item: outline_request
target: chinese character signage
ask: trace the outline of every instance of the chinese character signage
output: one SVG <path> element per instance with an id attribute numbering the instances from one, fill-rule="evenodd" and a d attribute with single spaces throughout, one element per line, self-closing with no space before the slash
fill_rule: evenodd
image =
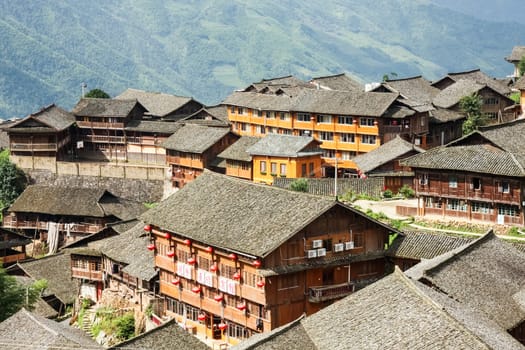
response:
<path id="1" fill-rule="evenodd" d="M 213 278 L 214 274 L 207 271 L 206 270 L 198 269 L 197 272 L 197 281 L 201 284 L 211 287 L 213 287 Z"/>
<path id="2" fill-rule="evenodd" d="M 178 262 L 177 263 L 177 275 L 184 277 L 188 279 L 192 279 L 192 273 L 193 267 L 190 265 L 184 263 Z"/>
<path id="3" fill-rule="evenodd" d="M 232 295 L 236 295 L 236 282 L 230 279 L 223 277 L 219 277 L 219 290 L 223 292 L 225 292 Z"/>

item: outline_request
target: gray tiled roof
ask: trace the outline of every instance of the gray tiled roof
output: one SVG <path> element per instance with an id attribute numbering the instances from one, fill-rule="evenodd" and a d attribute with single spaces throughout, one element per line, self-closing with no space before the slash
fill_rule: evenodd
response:
<path id="1" fill-rule="evenodd" d="M 472 80 L 462 79 L 457 81 L 437 94 L 434 99 L 433 102 L 435 106 L 445 108 L 449 108 L 455 105 L 460 101 L 462 97 L 469 96 L 479 91 L 485 87 L 485 85 L 476 82 Z"/>
<path id="2" fill-rule="evenodd" d="M 23 125 L 27 120 L 32 119 L 36 120 L 43 124 L 42 128 L 48 128 L 54 131 L 61 131 L 68 128 L 75 122 L 75 118 L 72 114 L 53 104 L 46 107 L 36 113 L 32 114 L 21 120 L 9 125 L 7 129 L 10 132 L 15 132 L 19 129 L 26 129 Z"/>
<path id="3" fill-rule="evenodd" d="M 420 168 L 450 170 L 464 171 L 509 176 L 525 176 L 525 171 L 522 164 L 510 153 L 488 144 L 482 145 L 474 145 L 454 146 L 450 144 L 446 146 L 433 148 L 424 153 L 412 156 L 403 161 L 404 164 L 414 168 Z"/>
<path id="4" fill-rule="evenodd" d="M 32 306 L 31 312 L 37 315 L 47 318 L 55 318 L 59 316 L 58 312 L 45 301 L 44 301 L 43 297 L 50 295 L 49 293 L 44 290 L 41 296 L 37 298 L 36 302 Z M 17 275 L 13 275 L 13 276 L 19 284 L 25 287 L 31 286 L 35 281 L 35 280 L 27 276 Z"/>
<path id="5" fill-rule="evenodd" d="M 475 70 L 460 72 L 450 73 L 445 77 L 439 80 L 438 82 L 442 80 L 447 78 L 451 79 L 456 82 L 463 79 L 469 80 L 483 85 L 487 85 L 494 90 L 503 95 L 507 95 L 511 92 L 509 87 L 497 80 L 489 76 L 483 72 L 479 69 L 473 69 Z"/>
<path id="6" fill-rule="evenodd" d="M 521 77 L 514 83 L 513 87 L 520 90 L 525 90 L 525 75 Z"/>
<path id="7" fill-rule="evenodd" d="M 163 146 L 164 148 L 183 152 L 198 153 L 203 153 L 230 132 L 229 128 L 214 127 L 210 127 L 191 124 L 186 124 L 164 141 Z"/>
<path id="8" fill-rule="evenodd" d="M 182 127 L 184 125 L 179 123 L 173 122 L 156 121 L 140 120 L 132 120 L 126 125 L 125 130 L 134 131 L 154 133 L 165 134 L 172 134 Z"/>
<path id="9" fill-rule="evenodd" d="M 171 320 L 164 324 L 149 331 L 109 348 L 109 349 L 136 350 L 170 350 L 174 349 L 181 350 L 209 350 L 210 348 L 203 342 L 196 337 L 190 334 L 177 324 L 175 320 Z"/>
<path id="10" fill-rule="evenodd" d="M 179 122 L 186 124 L 190 123 L 208 126 L 227 127 L 230 125 L 227 114 L 227 106 L 215 106 L 211 107 L 203 108 L 187 117 L 180 119 Z"/>
<path id="11" fill-rule="evenodd" d="M 473 240 L 465 237 L 456 237 L 443 234 L 415 232 L 404 232 L 403 235 L 399 235 L 394 241 L 387 251 L 387 255 L 400 258 L 419 259 L 430 259 L 469 243 Z"/>
<path id="12" fill-rule="evenodd" d="M 115 98 L 115 99 L 122 100 L 138 100 L 140 104 L 144 106 L 149 113 L 153 115 L 163 117 L 175 111 L 183 106 L 187 103 L 193 100 L 191 97 L 185 97 L 157 92 L 150 92 L 129 88 Z"/>
<path id="13" fill-rule="evenodd" d="M 385 143 L 373 151 L 360 155 L 352 159 L 360 170 L 364 173 L 367 173 L 382 165 L 398 158 L 412 151 L 419 152 L 424 152 L 424 150 L 403 139 L 398 135 L 393 139 Z"/>
<path id="14" fill-rule="evenodd" d="M 379 117 L 391 106 L 398 96 L 396 93 L 381 93 L 375 92 L 337 91 L 310 89 L 300 89 L 297 94 L 290 97 L 285 95 L 261 94 L 253 92 L 235 92 L 226 98 L 222 104 L 229 105 L 240 106 L 254 109 L 284 111 L 292 111 L 314 113 L 321 113 L 345 115 L 370 116 Z"/>
<path id="15" fill-rule="evenodd" d="M 291 75 L 287 76 L 267 79 L 264 79 L 259 82 L 253 83 L 244 89 L 243 90 L 255 89 L 255 91 L 259 92 L 262 90 L 269 89 L 273 92 L 281 87 L 305 87 L 309 88 L 312 86 L 306 82 Z"/>
<path id="16" fill-rule="evenodd" d="M 44 279 L 48 281 L 48 287 L 46 291 L 50 294 L 53 294 L 65 304 L 72 304 L 77 296 L 78 290 L 78 280 L 72 278 L 70 266 L 70 254 L 65 252 L 30 261 L 24 261 L 17 264 L 28 276 L 35 280 Z"/>
<path id="17" fill-rule="evenodd" d="M 250 162 L 252 159 L 251 155 L 247 152 L 247 149 L 257 143 L 260 139 L 259 137 L 245 136 L 241 136 L 238 140 L 217 156 L 224 159 L 228 159 L 241 161 Z"/>
<path id="18" fill-rule="evenodd" d="M 364 91 L 364 86 L 344 73 L 333 75 L 313 78 L 310 83 L 314 84 L 319 84 L 321 88 L 332 90 L 351 91 Z"/>
<path id="19" fill-rule="evenodd" d="M 22 309 L 4 321 L 0 325 L 0 348 L 5 349 L 19 350 L 34 349 L 47 349 L 51 350 L 68 349 L 103 349 L 103 347 L 90 338 L 81 331 L 68 326 L 42 317 L 30 312 L 25 309 Z"/>
<path id="20" fill-rule="evenodd" d="M 510 244 L 496 237 L 490 230 L 488 233 L 469 244 L 465 245 L 442 256 L 418 264 L 406 272 L 409 277 L 431 284 L 449 297 L 482 313 L 488 318 L 493 320 L 504 330 L 510 329 L 522 322 L 525 317 L 525 311 L 521 297 L 525 291 L 525 255 Z"/>
<path id="21" fill-rule="evenodd" d="M 521 60 L 521 58 L 525 56 L 525 46 L 514 46 L 510 55 L 507 57 L 505 59 L 510 62 L 517 62 Z"/>
<path id="22" fill-rule="evenodd" d="M 260 184 L 253 183 L 218 174 L 205 170 L 204 173 L 162 202 L 155 208 L 148 211 L 140 217 L 143 221 L 191 239 L 217 247 L 236 251 L 262 257 L 266 256 L 310 222 L 332 207 L 340 204 L 332 199 L 290 191 Z"/>
<path id="23" fill-rule="evenodd" d="M 465 115 L 459 112 L 448 109 L 440 108 L 436 108 L 430 112 L 430 123 L 438 124 L 439 123 L 445 123 L 451 121 L 453 121 L 466 118 L 465 117 Z"/>
<path id="24" fill-rule="evenodd" d="M 403 96 L 411 100 L 416 101 L 420 103 L 431 103 L 434 97 L 438 94 L 440 90 L 432 86 L 430 82 L 421 76 L 414 76 L 416 77 L 403 78 L 405 79 L 388 80 L 382 83 L 383 86 L 389 87 L 391 91 L 400 93 Z"/>
<path id="25" fill-rule="evenodd" d="M 392 274 L 309 316 L 293 323 L 279 334 L 275 334 L 279 329 L 258 337 L 257 343 L 250 339 L 247 342 L 249 346 L 244 346 L 242 342 L 238 349 L 324 349 L 427 349 L 431 348 L 448 349 L 487 349 L 491 347 L 443 310 L 441 306 L 423 292 L 397 268 Z M 517 343 L 507 336 L 507 340 L 514 345 Z"/>
<path id="26" fill-rule="evenodd" d="M 129 100 L 94 98 L 82 98 L 73 109 L 72 113 L 77 116 L 102 117 L 119 117 L 123 118 L 128 116 L 136 105 L 138 103 L 136 99 Z"/>
<path id="27" fill-rule="evenodd" d="M 295 158 L 303 156 L 307 156 L 319 154 L 323 154 L 319 147 L 319 143 L 312 137 L 304 136 L 297 136 L 278 134 L 268 134 L 246 150 L 251 155 L 286 157 L 291 157 Z"/>
<path id="28" fill-rule="evenodd" d="M 228 123 L 228 115 L 226 106 L 222 105 L 218 105 L 214 106 L 208 106 L 204 109 L 215 117 L 223 121 Z"/>
<path id="29" fill-rule="evenodd" d="M 41 213 L 55 215 L 102 217 L 113 215 L 122 219 L 128 219 L 139 214 L 143 206 L 139 203 L 133 202 L 127 200 L 119 199 L 104 189 L 99 189 L 72 187 L 30 185 L 24 191 L 9 208 L 9 212 L 20 212 Z"/>

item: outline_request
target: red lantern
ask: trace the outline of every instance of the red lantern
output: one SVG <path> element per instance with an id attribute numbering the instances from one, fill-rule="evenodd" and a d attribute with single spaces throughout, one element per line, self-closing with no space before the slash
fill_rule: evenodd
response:
<path id="1" fill-rule="evenodd" d="M 173 251 L 168 251 L 166 254 L 167 256 L 171 258 L 175 256 L 175 252 Z"/>
<path id="2" fill-rule="evenodd" d="M 198 318 L 198 320 L 202 322 L 205 321 L 206 317 L 206 315 L 202 313 L 200 313 L 197 318 Z"/>
<path id="3" fill-rule="evenodd" d="M 169 240 L 171 237 L 171 235 L 170 234 L 166 232 L 165 234 L 164 232 L 164 238 Z"/>
<path id="4" fill-rule="evenodd" d="M 234 253 L 229 254 L 228 256 L 231 260 L 235 260 L 237 259 L 237 255 Z"/>
<path id="5" fill-rule="evenodd" d="M 155 244 L 152 243 L 152 244 L 147 245 L 147 249 L 151 251 L 155 250 Z"/>
<path id="6" fill-rule="evenodd" d="M 265 286 L 265 282 L 262 280 L 261 280 L 257 282 L 256 285 L 261 288 Z"/>
<path id="7" fill-rule="evenodd" d="M 191 257 L 187 260 L 188 264 L 193 265 L 196 263 L 196 259 L 193 257 Z"/>
<path id="8" fill-rule="evenodd" d="M 201 288 L 198 286 L 192 288 L 192 292 L 196 293 L 196 294 L 201 292 Z"/>
<path id="9" fill-rule="evenodd" d="M 205 248 L 205 251 L 209 253 L 212 253 L 213 251 L 213 247 L 209 246 Z"/>
<path id="10" fill-rule="evenodd" d="M 173 279 L 171 282 L 173 285 L 179 285 L 180 283 L 180 279 L 178 278 Z"/>
<path id="11" fill-rule="evenodd" d="M 232 277 L 233 277 L 234 280 L 240 280 L 241 278 L 241 274 L 239 272 L 235 272 Z"/>
<path id="12" fill-rule="evenodd" d="M 256 266 L 254 267 L 259 268 L 261 266 L 261 262 L 260 260 L 256 260 L 253 262 L 253 266 Z"/>
<path id="13" fill-rule="evenodd" d="M 214 264 L 210 266 L 210 270 L 211 272 L 215 272 L 218 271 L 218 267 L 217 264 Z"/>
<path id="14" fill-rule="evenodd" d="M 184 244 L 190 246 L 192 242 L 191 241 L 190 239 L 185 239 L 183 242 Z"/>
<path id="15" fill-rule="evenodd" d="M 223 323 L 220 323 L 218 326 L 218 328 L 222 331 L 223 331 L 228 327 L 227 324 Z"/>
<path id="16" fill-rule="evenodd" d="M 215 301 L 220 302 L 223 300 L 223 295 L 215 295 L 214 298 Z"/>
<path id="17" fill-rule="evenodd" d="M 237 304 L 237 306 L 236 306 L 238 310 L 243 311 L 246 309 L 246 304 L 244 303 L 239 303 L 241 304 Z"/>
<path id="18" fill-rule="evenodd" d="M 151 225 L 148 224 L 144 226 L 144 231 L 149 232 L 153 231 L 152 230 L 152 229 Z"/>

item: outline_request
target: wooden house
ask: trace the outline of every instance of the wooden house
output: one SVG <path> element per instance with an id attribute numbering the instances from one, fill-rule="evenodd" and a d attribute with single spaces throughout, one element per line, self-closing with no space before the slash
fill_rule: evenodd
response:
<path id="1" fill-rule="evenodd" d="M 105 348 L 100 345 L 92 338 L 76 329 L 72 328 L 67 324 L 50 320 L 23 308 L 7 319 L 0 323 L 0 346 L 5 349 L 68 349 L 72 350 L 99 349 L 101 350 Z"/>
<path id="2" fill-rule="evenodd" d="M 80 296 L 96 301 L 100 301 L 105 290 L 118 295 L 132 304 L 138 304 L 140 311 L 144 312 L 150 303 L 155 297 L 154 292 L 157 275 L 154 264 L 153 253 L 144 249 L 144 245 L 148 245 L 149 237 L 143 230 L 144 224 L 136 220 L 107 225 L 109 229 L 118 233 L 111 237 L 88 243 L 86 247 L 79 247 L 71 250 L 71 271 L 72 277 L 81 280 Z"/>
<path id="3" fill-rule="evenodd" d="M 117 100 L 136 100 L 147 110 L 144 114 L 144 119 L 177 121 L 189 116 L 202 109 L 204 105 L 190 97 L 180 96 L 157 92 L 151 92 L 129 88 L 122 93 L 114 98 Z"/>
<path id="4" fill-rule="evenodd" d="M 230 132 L 229 128 L 221 127 L 209 127 L 192 124 L 186 124 L 167 139 L 162 145 L 166 149 L 167 155 L 167 162 L 172 171 L 172 179 L 173 187 L 180 188 L 193 180 L 202 173 L 205 168 L 211 168 L 216 157 L 220 153 L 236 141 L 239 137 Z"/>
<path id="5" fill-rule="evenodd" d="M 525 128 L 525 120 L 517 120 L 512 122 L 483 128 L 451 143 L 408 158 L 403 163 L 415 171 L 415 191 L 418 198 L 418 216 L 434 216 L 482 221 L 510 225 L 524 225 L 523 203 L 525 199 L 522 189 L 524 185 L 524 170 L 525 161 L 522 156 L 521 146 Z"/>
<path id="6" fill-rule="evenodd" d="M 160 275 L 160 292 L 165 300 L 166 314 L 175 317 L 197 333 L 212 338 L 222 338 L 234 343 L 257 332 L 267 332 L 292 321 L 304 313 L 311 314 L 331 303 L 382 277 L 385 271 L 385 245 L 394 229 L 372 219 L 360 212 L 332 199 L 272 187 L 206 171 L 201 176 L 140 217 L 147 223 L 145 230 L 151 231 L 151 243 L 147 248 L 155 251 L 155 263 Z"/>
<path id="7" fill-rule="evenodd" d="M 505 57 L 505 60 L 514 65 L 513 73 L 513 77 L 515 78 L 519 78 L 520 76 L 518 65 L 520 61 L 524 56 L 525 58 L 525 46 L 514 46 L 512 50 L 510 55 L 507 57 Z"/>
<path id="8" fill-rule="evenodd" d="M 252 158 L 253 174 L 253 181 L 261 183 L 272 184 L 275 177 L 292 178 L 321 177 L 321 157 L 323 153 L 320 148 L 320 142 L 309 136 L 298 136 L 275 134 L 268 134 L 246 150 Z"/>
<path id="9" fill-rule="evenodd" d="M 353 160 L 357 167 L 357 173 L 360 178 L 369 177 L 383 177 L 385 189 L 389 189 L 395 194 L 405 185 L 413 187 L 414 172 L 408 167 L 400 164 L 400 160 L 419 153 L 424 152 L 424 150 L 403 139 L 399 135 L 396 138 L 383 144 L 378 148 L 372 151 L 356 157 Z"/>
<path id="10" fill-rule="evenodd" d="M 524 314 L 521 298 L 523 291 L 524 261 L 525 255 L 492 234 L 488 234 L 450 252 L 421 263 L 403 273 L 399 268 L 383 279 L 327 307 L 315 314 L 300 318 L 270 333 L 256 335 L 234 347 L 239 350 L 289 349 L 293 350 L 310 349 L 430 349 L 523 349 L 523 340 L 520 336 Z"/>
<path id="11" fill-rule="evenodd" d="M 26 236 L 6 229 L 2 227 L 0 229 L 0 268 L 3 264 L 4 267 L 22 260 L 26 259 L 26 246 L 32 242 L 31 238 Z"/>
<path id="12" fill-rule="evenodd" d="M 399 134 L 406 135 L 408 139 L 423 141 L 422 136 L 428 132 L 428 112 L 414 110 L 402 100 L 398 99 L 399 93 L 385 93 L 354 91 L 325 90 L 313 88 L 311 83 L 308 87 L 298 84 L 294 86 L 280 86 L 269 89 L 261 87 L 234 92 L 222 102 L 228 107 L 228 116 L 234 132 L 244 136 L 262 136 L 273 133 L 300 136 L 311 136 L 320 141 L 326 171 L 325 176 L 333 176 L 336 160 L 340 169 L 355 169 L 355 165 L 351 160 L 354 156 L 371 151 Z"/>
<path id="13" fill-rule="evenodd" d="M 76 123 L 79 129 L 77 140 L 76 151 L 79 157 L 98 160 L 110 160 L 127 161 L 127 150 L 125 128 L 130 121 L 141 119 L 146 110 L 136 99 L 128 100 L 93 98 L 82 98 L 73 109 L 72 112 L 76 119 Z"/>
<path id="14" fill-rule="evenodd" d="M 70 256 L 68 252 L 62 252 L 62 253 L 51 255 L 38 259 L 22 261 L 10 266 L 6 269 L 7 273 L 16 277 L 20 276 L 29 278 L 31 283 L 44 279 L 47 281 L 47 287 L 43 292 L 41 298 L 60 315 L 65 315 L 67 306 L 72 306 L 75 302 L 79 288 L 79 281 L 72 278 L 70 264 Z"/>
<path id="15" fill-rule="evenodd" d="M 180 123 L 187 124 L 194 124 L 206 126 L 217 127 L 230 127 L 230 124 L 228 120 L 226 107 L 221 105 L 217 105 L 203 108 L 200 110 L 180 120 Z"/>
<path id="16" fill-rule="evenodd" d="M 226 164 L 225 174 L 228 175 L 249 180 L 253 180 L 253 171 L 252 156 L 247 151 L 248 148 L 252 146 L 261 139 L 257 137 L 247 136 L 241 136 L 240 138 L 218 155 L 218 157 L 225 160 Z"/>
<path id="17" fill-rule="evenodd" d="M 50 252 L 54 252 L 59 246 L 85 236 L 102 230 L 107 223 L 134 218 L 146 209 L 142 204 L 119 198 L 104 189 L 97 189 L 70 187 L 32 185 L 27 187 L 9 208 L 7 213 L 3 218 L 3 227 L 11 229 L 23 230 L 28 236 L 38 238 L 43 241 L 47 241 Z"/>
<path id="18" fill-rule="evenodd" d="M 5 130 L 9 137 L 10 160 L 21 168 L 28 169 L 39 168 L 50 169 L 54 169 L 57 160 L 66 160 L 72 153 L 72 142 L 73 126 L 75 122 L 74 116 L 68 112 L 53 104 L 44 108 L 39 111 L 9 125 Z"/>
<path id="19" fill-rule="evenodd" d="M 426 137 L 426 149 L 429 149 L 447 144 L 463 136 L 462 126 L 466 118 L 464 113 L 444 108 L 434 107 L 436 108 L 429 112 L 430 116 L 429 123 L 429 132 Z"/>

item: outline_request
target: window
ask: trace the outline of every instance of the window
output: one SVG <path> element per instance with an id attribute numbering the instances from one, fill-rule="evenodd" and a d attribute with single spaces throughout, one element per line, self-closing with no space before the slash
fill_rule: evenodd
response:
<path id="1" fill-rule="evenodd" d="M 282 177 L 286 176 L 286 164 L 280 164 L 280 176 L 284 176 Z"/>
<path id="2" fill-rule="evenodd" d="M 341 155 L 342 160 L 350 160 L 354 157 L 356 156 L 356 152 L 352 151 L 343 151 L 342 150 Z"/>
<path id="3" fill-rule="evenodd" d="M 230 109 L 231 114 L 235 114 L 235 106 L 231 106 Z"/>
<path id="4" fill-rule="evenodd" d="M 376 142 L 376 136 L 374 135 L 361 135 L 361 143 L 366 144 L 375 144 Z"/>
<path id="5" fill-rule="evenodd" d="M 449 188 L 456 188 L 458 187 L 457 180 L 457 176 L 449 176 Z"/>
<path id="6" fill-rule="evenodd" d="M 331 123 L 332 121 L 332 117 L 328 115 L 318 115 L 317 118 L 317 123 Z"/>
<path id="7" fill-rule="evenodd" d="M 333 132 L 320 132 L 319 135 L 319 139 L 323 141 L 333 141 Z"/>
<path id="8" fill-rule="evenodd" d="M 266 174 L 267 170 L 266 163 L 266 161 L 261 161 L 260 164 L 260 173 L 262 174 Z"/>
<path id="9" fill-rule="evenodd" d="M 455 199 L 449 199 L 447 204 L 447 208 L 448 210 L 459 211 L 467 211 L 467 206 L 465 202 L 466 201 Z"/>
<path id="10" fill-rule="evenodd" d="M 374 126 L 374 124 L 375 120 L 372 118 L 360 118 L 360 126 L 366 126 L 364 127 Z"/>
<path id="11" fill-rule="evenodd" d="M 478 202 L 472 202 L 471 205 L 472 212 L 487 214 L 491 214 L 493 213 L 493 209 L 491 204 L 490 203 Z"/>
<path id="12" fill-rule="evenodd" d="M 264 126 L 260 125 L 259 125 L 257 126 L 256 127 L 256 132 L 260 134 L 265 134 L 266 132 L 266 130 Z"/>
<path id="13" fill-rule="evenodd" d="M 314 163 L 312 162 L 310 163 L 309 164 L 309 176 L 314 176 Z"/>
<path id="14" fill-rule="evenodd" d="M 341 133 L 340 136 L 340 141 L 346 143 L 354 143 L 355 141 L 355 136 L 354 134 L 346 133 Z"/>
<path id="15" fill-rule="evenodd" d="M 292 135 L 292 130 L 288 129 L 280 129 L 280 133 L 284 135 Z"/>
<path id="16" fill-rule="evenodd" d="M 426 174 L 422 174 L 424 175 L 419 175 L 418 180 L 419 180 L 419 184 L 422 186 L 424 186 L 428 185 L 428 175 Z"/>
<path id="17" fill-rule="evenodd" d="M 303 122 L 310 122 L 311 120 L 311 114 L 307 113 L 297 113 L 297 120 Z"/>
<path id="18" fill-rule="evenodd" d="M 501 182 L 499 183 L 498 184 L 498 192 L 503 193 L 510 193 L 510 186 L 509 182 Z"/>
<path id="19" fill-rule="evenodd" d="M 489 97 L 484 99 L 484 104 L 487 105 L 495 105 L 499 103 L 499 99 L 495 97 Z"/>
<path id="20" fill-rule="evenodd" d="M 481 190 L 481 179 L 479 178 L 472 178 L 471 189 L 477 190 Z"/>
<path id="21" fill-rule="evenodd" d="M 289 120 L 290 116 L 289 118 L 289 113 L 287 112 L 280 112 L 280 120 Z"/>
<path id="22" fill-rule="evenodd" d="M 271 162 L 271 173 L 272 175 L 276 175 L 277 173 L 277 163 L 275 162 Z"/>
<path id="23" fill-rule="evenodd" d="M 245 108 L 239 107 L 238 108 L 238 113 L 239 115 L 243 115 L 245 110 L 243 109 Z"/>
<path id="24" fill-rule="evenodd" d="M 323 152 L 323 157 L 328 158 L 335 158 L 335 150 L 328 150 L 324 149 Z"/>
<path id="25" fill-rule="evenodd" d="M 352 125 L 353 123 L 353 118 L 349 116 L 339 116 L 338 119 L 338 123 L 341 124 Z"/>
<path id="26" fill-rule="evenodd" d="M 424 201 L 425 203 L 425 207 L 430 208 L 435 208 L 439 209 L 442 208 L 442 201 L 431 197 L 426 197 Z"/>
<path id="27" fill-rule="evenodd" d="M 312 136 L 312 132 L 309 130 L 299 130 L 299 136 Z"/>
<path id="28" fill-rule="evenodd" d="M 499 215 L 514 216 L 520 216 L 519 209 L 517 206 L 510 205 L 500 205 L 498 208 L 498 213 Z"/>
<path id="29" fill-rule="evenodd" d="M 307 165 L 306 164 L 302 164 L 301 167 L 301 177 L 303 177 L 303 178 L 307 176 L 306 172 L 307 168 Z"/>
<path id="30" fill-rule="evenodd" d="M 247 129 L 247 124 L 245 123 L 239 123 L 238 125 L 238 129 L 242 131 L 246 131 Z"/>
<path id="31" fill-rule="evenodd" d="M 266 117 L 269 119 L 275 119 L 275 112 L 271 111 L 267 111 L 266 113 Z"/>
<path id="32" fill-rule="evenodd" d="M 262 117 L 263 115 L 263 114 L 262 110 L 258 109 L 260 110 L 257 110 L 257 117 Z"/>
<path id="33" fill-rule="evenodd" d="M 278 128 L 274 127 L 269 127 L 268 129 L 268 133 L 271 134 L 277 134 L 278 132 Z"/>

